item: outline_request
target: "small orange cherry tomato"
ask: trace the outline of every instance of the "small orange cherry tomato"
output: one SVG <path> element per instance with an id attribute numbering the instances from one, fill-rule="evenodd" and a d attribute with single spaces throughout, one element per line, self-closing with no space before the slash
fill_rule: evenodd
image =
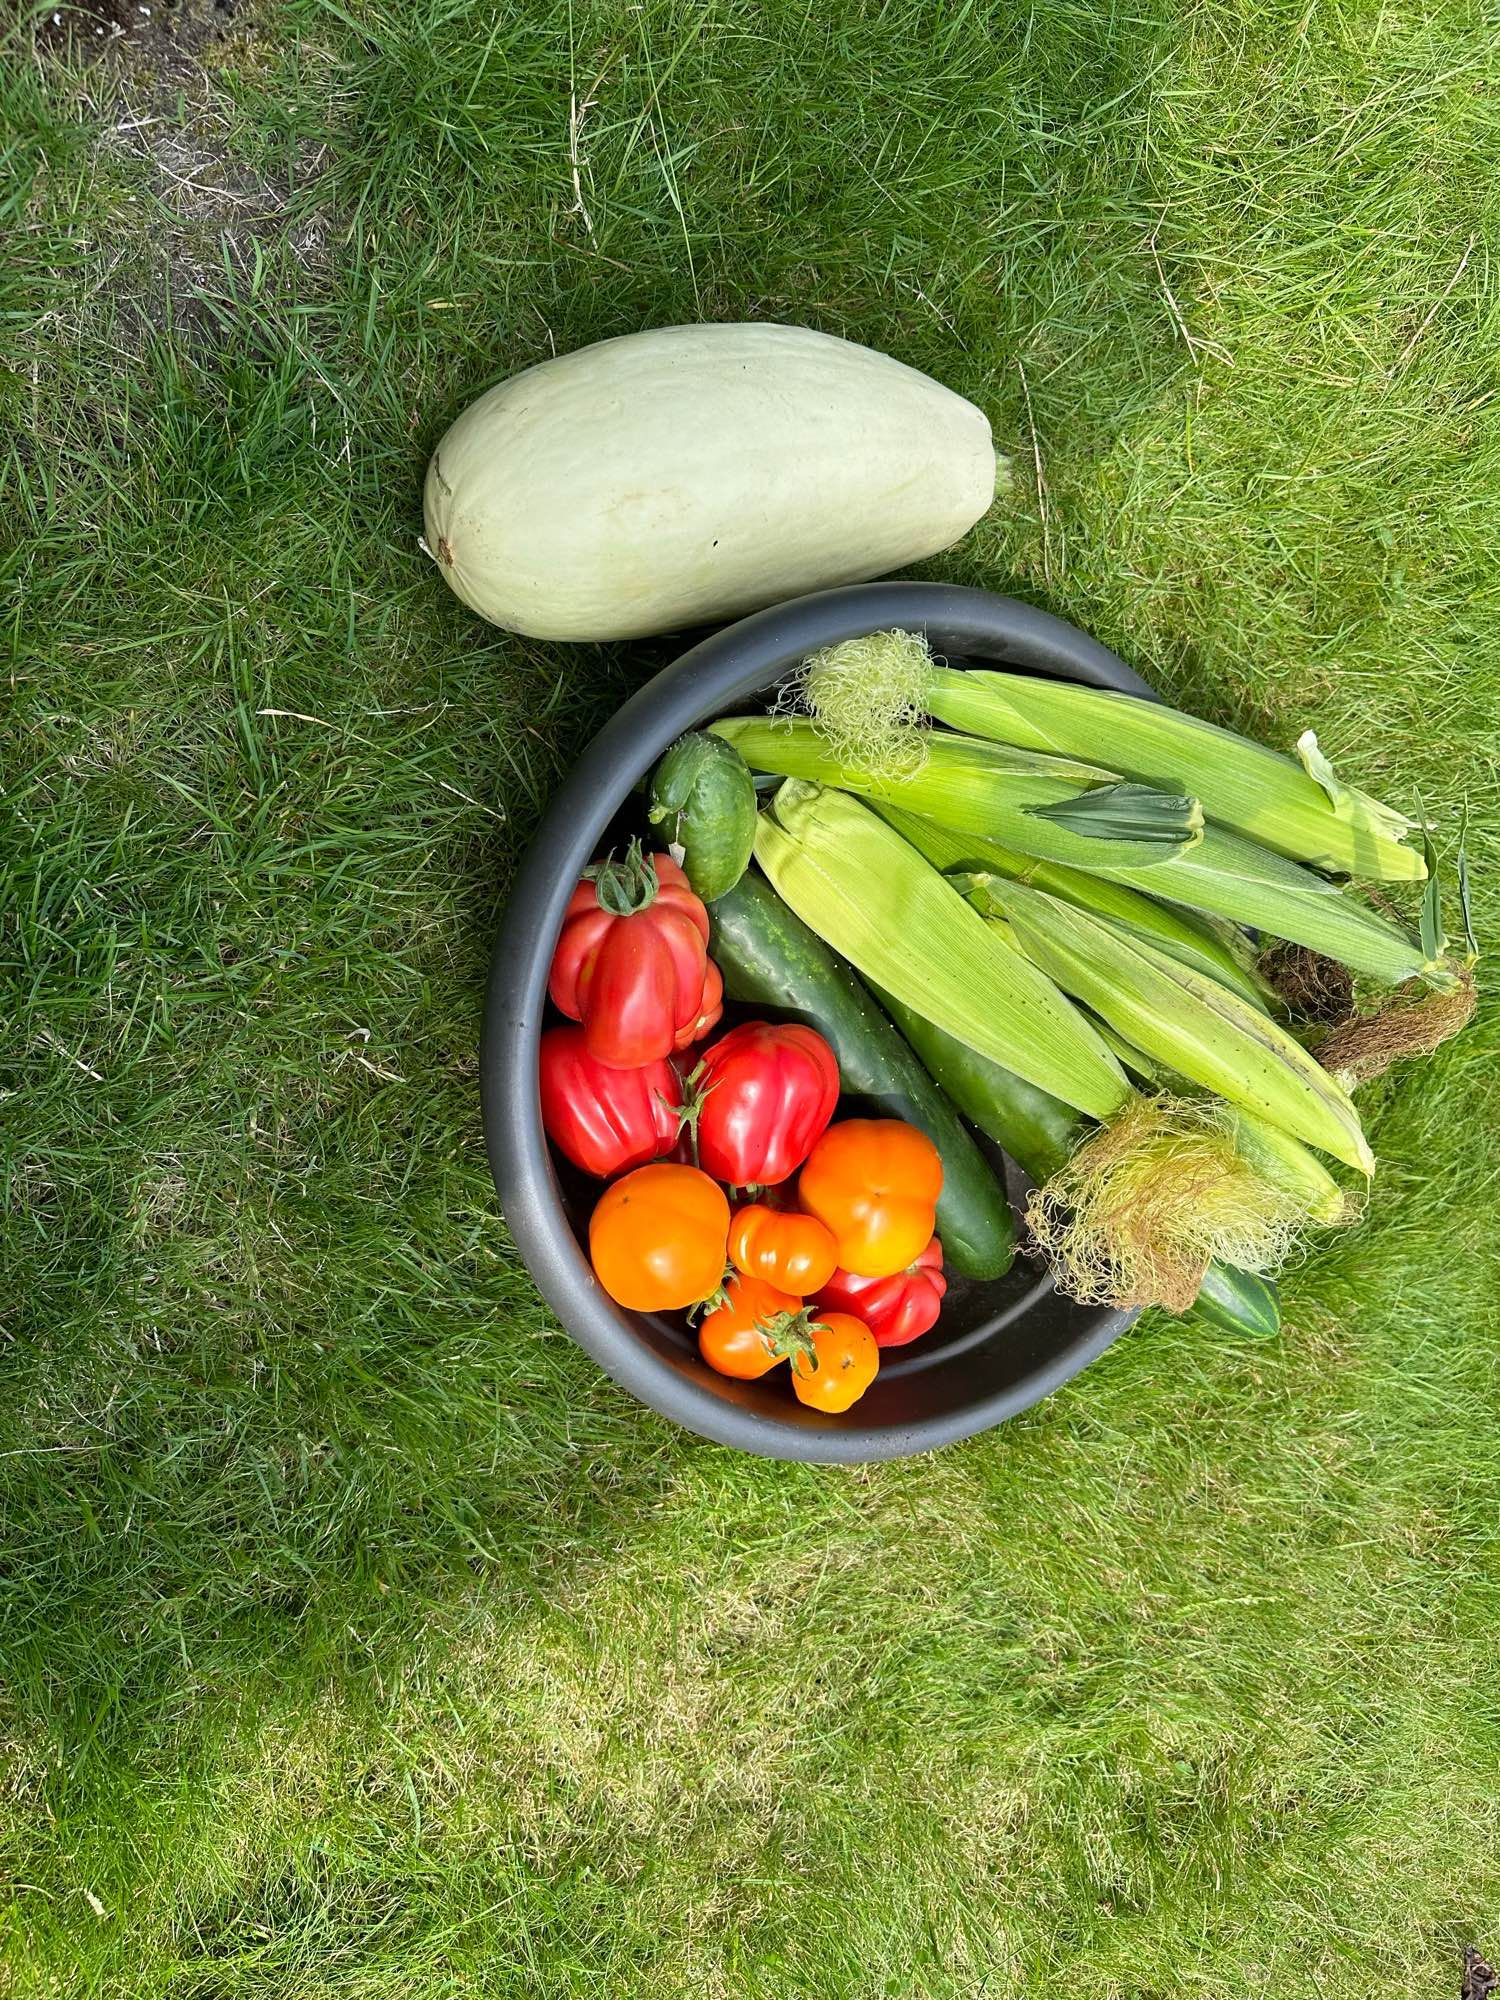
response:
<path id="1" fill-rule="evenodd" d="M 811 1357 L 802 1347 L 792 1353 L 792 1379 L 795 1396 L 808 1407 L 831 1413 L 843 1413 L 863 1395 L 877 1375 L 880 1351 L 867 1325 L 850 1314 L 836 1313 L 811 1316 L 808 1328 L 813 1349 Z"/>
<path id="2" fill-rule="evenodd" d="M 638 1168 L 607 1187 L 590 1218 L 589 1245 L 594 1271 L 604 1289 L 619 1304 L 637 1312 L 683 1309 L 709 1297 L 719 1285 L 724 1269 L 730 1208 L 723 1192 L 706 1174 L 691 1166 L 659 1163 Z"/>
<path id="3" fill-rule="evenodd" d="M 914 1263 L 934 1233 L 936 1203 L 943 1183 L 941 1157 L 931 1141 L 913 1126 L 894 1120 L 849 1119 L 830 1126 L 816 1142 L 801 1173 L 797 1190 L 801 1206 L 827 1225 L 837 1242 L 839 1268 L 863 1277 L 887 1277 Z"/>
<path id="4" fill-rule="evenodd" d="M 705 1318 L 699 1330 L 699 1348 L 704 1360 L 719 1373 L 740 1379 L 756 1379 L 787 1357 L 789 1349 L 775 1345 L 775 1335 L 797 1315 L 802 1301 L 754 1276 L 736 1272 L 723 1287 L 722 1300 Z"/>
<path id="5" fill-rule="evenodd" d="M 800 1298 L 822 1289 L 837 1267 L 838 1246 L 830 1230 L 814 1216 L 780 1210 L 758 1203 L 740 1207 L 732 1216 L 728 1245 L 730 1259 L 740 1271 L 760 1279 Z"/>

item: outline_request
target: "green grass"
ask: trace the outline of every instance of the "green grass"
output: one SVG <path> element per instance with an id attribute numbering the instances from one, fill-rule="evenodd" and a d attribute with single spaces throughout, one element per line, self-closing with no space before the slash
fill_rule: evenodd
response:
<path id="1" fill-rule="evenodd" d="M 4 829 L 0 842 L 5 1297 L 0 1313 L 0 1848 L 9 1885 L 1 1991 L 126 2000 L 449 2000 L 449 1996 L 1099 1996 L 1105 2000 L 1454 1996 L 1465 1942 L 1499 1947 L 1495 1300 L 1500 1289 L 1496 1022 L 1365 1095 L 1382 1169 L 1367 1222 L 1289 1276 L 1285 1337 L 1263 1346 L 1147 1321 L 1069 1389 L 1005 1430 L 928 1460 L 855 1473 L 761 1464 L 689 1440 L 615 1392 L 542 1312 L 498 1220 L 478 1133 L 474 1048 L 484 961 L 517 852 L 578 746 L 670 649 L 548 648 L 479 626 L 417 550 L 420 471 L 445 422 L 495 376 L 597 337 L 700 315 L 799 319 L 888 348 L 983 402 L 1015 458 L 1011 496 L 934 574 L 1017 591 L 1089 626 L 1202 712 L 1285 742 L 1310 722 L 1349 776 L 1446 815 L 1470 797 L 1482 921 L 1494 936 L 1500 696 L 1500 310 L 1494 21 L 1467 0 L 1134 0 L 1023 4 L 281 0 L 190 57 L 148 36 L 88 65 L 3 42 Z M 592 100 L 577 147 L 581 215 L 569 156 L 569 88 Z"/>

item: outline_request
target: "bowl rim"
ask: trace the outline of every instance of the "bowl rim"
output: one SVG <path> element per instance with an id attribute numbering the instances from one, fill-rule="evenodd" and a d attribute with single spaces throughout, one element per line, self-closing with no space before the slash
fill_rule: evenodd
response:
<path id="1" fill-rule="evenodd" d="M 747 616 L 701 640 L 642 686 L 594 736 L 551 799 L 521 860 L 503 914 L 490 966 L 480 1050 L 481 1101 L 488 1157 L 510 1234 L 539 1291 L 563 1326 L 613 1380 L 647 1405 L 707 1439 L 763 1456 L 808 1462 L 865 1463 L 928 1451 L 987 1430 L 1043 1399 L 1097 1358 L 1138 1315 L 1096 1308 L 1086 1332 L 999 1392 L 906 1425 L 865 1425 L 800 1410 L 785 1420 L 726 1400 L 654 1352 L 599 1286 L 563 1210 L 539 1104 L 536 1055 L 545 1021 L 549 959 L 568 899 L 629 785 L 644 777 L 673 740 L 769 685 L 809 651 L 875 630 L 897 627 L 923 633 L 936 651 L 1156 700 L 1150 686 L 1101 642 L 1041 608 L 970 586 L 897 581 L 847 586 L 794 599 Z"/>

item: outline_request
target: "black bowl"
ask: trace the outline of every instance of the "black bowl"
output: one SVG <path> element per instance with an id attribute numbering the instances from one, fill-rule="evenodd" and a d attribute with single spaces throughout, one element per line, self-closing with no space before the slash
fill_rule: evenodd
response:
<path id="1" fill-rule="evenodd" d="M 788 1461 L 868 1462 L 929 1450 L 993 1426 L 1031 1405 L 1080 1371 L 1122 1332 L 1134 1315 L 1084 1307 L 1059 1295 L 1024 1259 L 1001 1281 L 953 1286 L 937 1330 L 909 1347 L 885 1352 L 876 1382 L 850 1414 L 832 1418 L 797 1403 L 781 1370 L 758 1382 L 736 1382 L 708 1370 L 681 1318 L 636 1314 L 615 1306 L 593 1277 L 584 1246 L 593 1187 L 555 1163 L 541 1127 L 537 1083 L 538 1042 L 545 1022 L 547 974 L 566 901 L 632 790 L 681 732 L 740 708 L 774 686 L 808 651 L 871 631 L 896 627 L 919 631 L 953 664 L 990 662 L 1151 698 L 1151 689 L 1112 653 L 1076 628 L 1032 606 L 970 588 L 895 581 L 813 594 L 747 617 L 698 644 L 640 690 L 595 737 L 548 810 L 519 871 L 494 953 L 480 1056 L 486 1143 L 510 1231 L 543 1296 L 571 1335 L 612 1377 L 644 1402 L 706 1438 Z"/>

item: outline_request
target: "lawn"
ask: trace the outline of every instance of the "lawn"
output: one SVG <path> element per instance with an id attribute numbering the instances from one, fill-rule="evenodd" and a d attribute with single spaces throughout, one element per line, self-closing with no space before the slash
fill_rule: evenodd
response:
<path id="1" fill-rule="evenodd" d="M 1310 723 L 1351 774 L 1448 822 L 1468 797 L 1481 927 L 1495 936 L 1500 727 L 1500 112 L 1493 23 L 1477 0 L 888 0 L 243 0 L 61 0 L 0 28 L 5 643 L 0 918 L 4 1306 L 0 1310 L 0 1853 L 8 1886 L 0 1992 L 120 2000 L 458 2000 L 458 1996 L 850 1996 L 852 2000 L 1321 2000 L 1331 1992 L 1454 2000 L 1466 1944 L 1500 1950 L 1496 1300 L 1500 1295 L 1496 1017 L 1363 1097 L 1382 1165 L 1366 1221 L 1288 1275 L 1284 1336 L 1256 1344 L 1150 1317 L 1062 1394 L 1003 1430 L 928 1459 L 853 1472 L 755 1462 L 697 1442 L 624 1399 L 547 1317 L 507 1241 L 481 1148 L 474 1055 L 486 955 L 527 830 L 583 740 L 672 649 L 544 646 L 482 626 L 418 549 L 420 472 L 441 428 L 489 380 L 600 336 L 697 317 L 796 319 L 888 349 L 981 402 L 1013 458 L 1009 491 L 976 533 L 926 573 L 1012 591 L 1083 623 L 1199 711 L 1285 743 Z"/>

